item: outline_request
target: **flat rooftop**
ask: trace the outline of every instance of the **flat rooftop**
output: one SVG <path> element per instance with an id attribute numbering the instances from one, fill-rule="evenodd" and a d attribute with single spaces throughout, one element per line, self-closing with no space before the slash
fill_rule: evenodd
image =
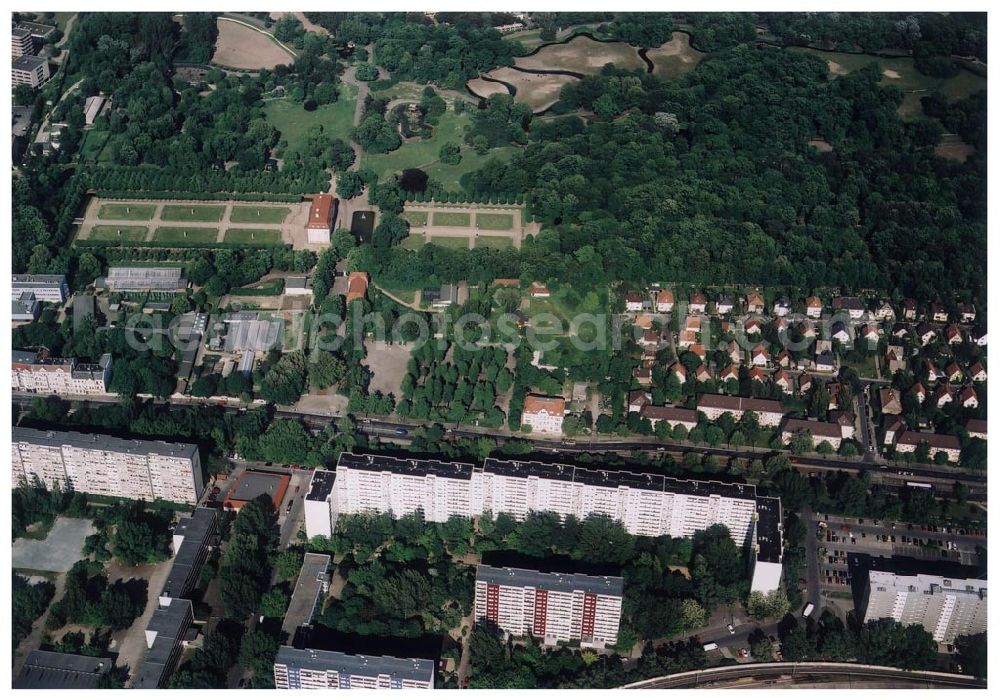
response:
<path id="1" fill-rule="evenodd" d="M 113 659 L 104 657 L 95 657 L 36 650 L 30 652 L 21 671 L 13 683 L 13 689 L 89 689 L 96 688 L 101 676 L 109 671 L 113 666 Z"/>
<path id="2" fill-rule="evenodd" d="M 132 684 L 133 689 L 156 689 L 176 661 L 173 655 L 176 648 L 183 640 L 193 615 L 192 604 L 187 599 L 174 598 L 168 606 L 157 606 L 146 628 L 146 632 L 157 632 L 156 637 L 152 646 L 148 648 L 145 656 L 139 665 Z"/>
<path id="3" fill-rule="evenodd" d="M 447 462 L 436 460 L 414 459 L 407 459 L 381 455 L 360 455 L 346 452 L 341 454 L 338 463 L 338 469 L 342 467 L 370 471 L 388 471 L 396 473 L 420 476 L 431 475 L 447 478 L 470 480 L 473 472 L 473 465 L 468 463 Z"/>
<path id="4" fill-rule="evenodd" d="M 173 563 L 162 591 L 163 596 L 172 597 L 182 597 L 188 593 L 191 579 L 202 552 L 207 545 L 210 535 L 214 532 L 219 512 L 212 508 L 198 507 L 191 516 L 181 519 L 176 525 L 173 533 L 174 537 L 183 535 L 184 539 L 175 555 Z"/>
<path id="5" fill-rule="evenodd" d="M 756 557 L 758 561 L 777 563 L 781 562 L 782 548 L 781 507 L 780 498 L 766 497 L 758 497 L 756 504 L 757 521 L 756 526 L 756 541 L 758 548 Z"/>
<path id="6" fill-rule="evenodd" d="M 269 472 L 246 470 L 239 478 L 225 499 L 226 504 L 236 503 L 241 504 L 248 502 L 262 495 L 266 495 L 270 497 L 276 509 L 280 507 L 283 496 L 290 480 L 288 475 Z"/>
<path id="7" fill-rule="evenodd" d="M 342 675 L 350 675 L 366 677 L 376 677 L 380 675 L 387 675 L 394 678 L 432 683 L 435 669 L 434 661 L 427 659 L 405 659 L 388 656 L 355 655 L 339 652 L 309 649 L 298 649 L 288 646 L 281 646 L 274 663 L 289 667 L 321 671 L 335 671 Z"/>
<path id="8" fill-rule="evenodd" d="M 133 439 L 124 439 L 104 434 L 89 434 L 67 431 L 45 431 L 16 426 L 13 430 L 13 443 L 21 442 L 50 447 L 68 447 L 126 454 L 147 455 L 155 454 L 161 456 L 192 459 L 197 455 L 198 447 L 192 444 Z"/>
<path id="9" fill-rule="evenodd" d="M 336 472 L 328 470 L 316 469 L 313 473 L 310 483 L 309 490 L 306 496 L 306 500 L 313 501 L 325 501 L 332 492 L 335 482 Z"/>
<path id="10" fill-rule="evenodd" d="M 495 567 L 481 564 L 477 568 L 476 581 L 494 585 L 535 588 L 558 592 L 568 592 L 581 591 L 598 595 L 621 597 L 623 593 L 624 580 L 620 577 L 602 576 L 594 576 L 572 573 L 554 573 L 509 567 Z"/>
<path id="11" fill-rule="evenodd" d="M 66 283 L 66 277 L 62 275 L 28 274 L 14 274 L 12 277 L 12 286 L 17 288 L 58 287 Z"/>
<path id="12" fill-rule="evenodd" d="M 328 588 L 330 578 L 328 572 L 332 557 L 326 555 L 307 553 L 304 558 L 300 572 L 284 618 L 282 629 L 289 634 L 289 639 L 294 638 L 296 628 L 311 623 L 319 600 L 320 593 Z"/>
<path id="13" fill-rule="evenodd" d="M 31 71 L 35 70 L 41 65 L 47 63 L 47 59 L 33 55 L 25 54 L 13 60 L 13 70 Z"/>

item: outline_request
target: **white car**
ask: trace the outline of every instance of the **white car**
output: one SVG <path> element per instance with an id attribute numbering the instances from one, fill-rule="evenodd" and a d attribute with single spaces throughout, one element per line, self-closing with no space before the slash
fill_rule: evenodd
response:
<path id="1" fill-rule="evenodd" d="M 727 624 L 727 629 L 730 634 L 735 634 L 735 629 L 733 625 L 734 624 Z"/>

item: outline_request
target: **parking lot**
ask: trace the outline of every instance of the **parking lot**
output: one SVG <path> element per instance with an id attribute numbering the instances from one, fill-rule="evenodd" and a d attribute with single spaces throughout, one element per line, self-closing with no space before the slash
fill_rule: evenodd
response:
<path id="1" fill-rule="evenodd" d="M 90 520 L 84 519 L 59 517 L 55 522 L 44 540 L 18 538 L 12 545 L 12 567 L 16 569 L 51 572 L 67 572 L 73 564 L 82 558 L 81 551 L 86 537 L 96 532 Z"/>

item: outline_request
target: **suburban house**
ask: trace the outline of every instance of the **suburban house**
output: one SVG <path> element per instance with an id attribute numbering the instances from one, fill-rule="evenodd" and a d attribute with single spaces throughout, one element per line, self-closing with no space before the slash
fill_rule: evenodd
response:
<path id="1" fill-rule="evenodd" d="M 660 406 L 646 405 L 641 409 L 640 414 L 641 417 L 649 420 L 654 429 L 660 421 L 665 421 L 672 429 L 679 425 L 683 425 L 689 430 L 693 429 L 698 424 L 698 418 L 697 411 L 689 409 L 680 408 L 672 406 Z"/>
<path id="2" fill-rule="evenodd" d="M 948 380 L 948 381 L 957 383 L 961 381 L 963 376 L 963 372 L 957 363 L 953 361 L 945 368 L 945 376 Z"/>
<path id="3" fill-rule="evenodd" d="M 734 307 L 734 300 L 732 296 L 723 294 L 725 295 L 720 295 L 715 304 L 716 313 L 721 314 L 728 314 L 732 312 Z"/>
<path id="4" fill-rule="evenodd" d="M 928 323 L 924 322 L 919 325 L 916 330 L 917 337 L 924 347 L 934 341 L 936 337 L 936 329 Z"/>
<path id="5" fill-rule="evenodd" d="M 676 377 L 681 384 L 685 383 L 687 379 L 687 371 L 684 365 L 678 361 L 672 364 L 669 369 Z"/>
<path id="6" fill-rule="evenodd" d="M 742 363 L 742 351 L 739 345 L 736 341 L 731 341 L 728 343 L 724 343 L 720 345 L 719 350 L 727 355 L 732 363 L 737 364 L 737 365 Z"/>
<path id="7" fill-rule="evenodd" d="M 760 367 L 768 366 L 769 358 L 769 353 L 767 349 L 764 345 L 757 345 L 752 349 L 750 356 L 751 364 Z"/>
<path id="8" fill-rule="evenodd" d="M 790 300 L 786 297 L 779 297 L 774 303 L 772 309 L 773 314 L 780 317 L 789 314 L 791 311 L 791 305 Z"/>
<path id="9" fill-rule="evenodd" d="M 816 325 L 812 321 L 804 320 L 798 324 L 798 329 L 804 338 L 809 339 L 815 338 L 817 336 Z"/>
<path id="10" fill-rule="evenodd" d="M 896 339 L 904 339 L 910 335 L 910 327 L 903 323 L 895 323 L 892 329 L 892 336 Z"/>
<path id="11" fill-rule="evenodd" d="M 815 358 L 815 370 L 823 372 L 833 372 L 835 368 L 835 359 L 833 353 L 830 351 L 825 351 L 817 354 Z"/>
<path id="12" fill-rule="evenodd" d="M 978 398 L 976 390 L 971 386 L 966 386 L 961 391 L 959 395 L 959 403 L 965 408 L 978 408 Z"/>
<path id="13" fill-rule="evenodd" d="M 988 341 L 987 331 L 984 327 L 983 329 L 976 329 L 970 332 L 970 339 L 981 347 L 986 346 Z"/>
<path id="14" fill-rule="evenodd" d="M 688 348 L 688 350 L 699 357 L 703 361 L 705 361 L 707 354 L 707 352 L 704 345 L 700 343 L 695 343 Z"/>
<path id="15" fill-rule="evenodd" d="M 764 297 L 759 291 L 749 291 L 746 296 L 746 311 L 749 313 L 763 313 L 764 309 Z"/>
<path id="16" fill-rule="evenodd" d="M 840 322 L 835 322 L 831 327 L 831 338 L 843 344 L 847 344 L 852 339 L 844 323 Z"/>
<path id="17" fill-rule="evenodd" d="M 948 318 L 948 314 L 942 303 L 935 302 L 930 305 L 930 310 L 931 320 L 937 322 L 947 322 Z"/>
<path id="18" fill-rule="evenodd" d="M 891 445 L 896 441 L 897 437 L 906 427 L 905 423 L 901 417 L 897 415 L 886 415 L 883 419 L 883 430 L 884 434 L 883 441 L 883 445 Z"/>
<path id="19" fill-rule="evenodd" d="M 974 305 L 968 302 L 959 304 L 960 320 L 965 323 L 970 323 L 975 321 L 976 317 L 976 310 Z"/>
<path id="20" fill-rule="evenodd" d="M 833 307 L 839 311 L 846 311 L 852 320 L 857 320 L 861 319 L 865 312 L 865 306 L 858 297 L 842 297 L 834 298 Z"/>
<path id="21" fill-rule="evenodd" d="M 745 323 L 745 331 L 747 335 L 757 335 L 761 333 L 762 327 L 760 319 L 755 317 L 750 317 Z"/>
<path id="22" fill-rule="evenodd" d="M 544 286 L 536 282 L 531 285 L 529 292 L 531 298 L 549 298 L 551 295 L 547 287 Z"/>
<path id="23" fill-rule="evenodd" d="M 672 291 L 668 289 L 660 289 L 656 295 L 656 311 L 662 313 L 672 311 L 674 304 L 674 296 Z"/>
<path id="24" fill-rule="evenodd" d="M 628 404 L 629 412 L 640 412 L 642 408 L 650 404 L 651 404 L 651 396 L 648 392 L 640 390 L 629 391 L 628 398 Z"/>
<path id="25" fill-rule="evenodd" d="M 683 329 L 679 332 L 677 345 L 681 348 L 688 348 L 697 342 L 697 332 L 687 329 Z"/>
<path id="26" fill-rule="evenodd" d="M 841 426 L 827 422 L 789 418 L 784 421 L 782 428 L 781 438 L 786 444 L 790 442 L 795 433 L 801 430 L 805 430 L 811 435 L 814 447 L 818 446 L 823 442 L 827 442 L 834 450 L 839 449 L 842 439 Z"/>
<path id="27" fill-rule="evenodd" d="M 926 390 L 924 386 L 920 383 L 915 383 L 911 389 L 919 404 L 921 404 L 925 401 L 926 397 Z"/>
<path id="28" fill-rule="evenodd" d="M 987 421 L 980 419 L 969 419 L 964 423 L 964 427 L 967 433 L 970 438 L 977 438 L 985 440 L 987 439 Z"/>
<path id="29" fill-rule="evenodd" d="M 935 366 L 931 360 L 928 359 L 924 361 L 924 368 L 927 373 L 927 377 L 929 382 L 935 382 L 942 377 Z"/>
<path id="30" fill-rule="evenodd" d="M 781 317 L 774 319 L 773 324 L 772 322 L 773 327 L 777 333 L 781 333 L 787 330 L 789 326 L 789 322 L 786 318 Z"/>
<path id="31" fill-rule="evenodd" d="M 969 377 L 975 382 L 984 382 L 987 378 L 987 374 L 985 368 L 980 361 L 978 361 L 969 367 Z"/>
<path id="32" fill-rule="evenodd" d="M 902 413 L 901 399 L 897 391 L 891 388 L 883 388 L 879 390 L 879 395 L 882 413 L 885 414 L 898 415 Z"/>
<path id="33" fill-rule="evenodd" d="M 896 320 L 896 314 L 894 309 L 888 301 L 882 301 L 875 312 L 875 319 L 881 321 L 887 322 Z"/>
<path id="34" fill-rule="evenodd" d="M 704 364 L 700 364 L 695 370 L 695 377 L 697 381 L 701 382 L 705 382 L 711 380 L 711 375 L 708 370 Z"/>
<path id="35" fill-rule="evenodd" d="M 906 320 L 916 320 L 917 314 L 917 305 L 915 300 L 911 298 L 903 299 L 902 305 L 903 313 L 903 318 Z"/>
<path id="36" fill-rule="evenodd" d="M 792 382 L 791 376 L 784 369 L 776 371 L 772 378 L 773 383 L 780 388 L 786 393 L 790 393 Z"/>
<path id="37" fill-rule="evenodd" d="M 626 311 L 633 312 L 642 311 L 645 298 L 641 293 L 635 292 L 628 292 L 625 296 L 625 305 Z"/>
<path id="38" fill-rule="evenodd" d="M 811 296 L 806 299 L 806 315 L 811 318 L 818 318 L 822 315 L 823 306 L 822 301 L 816 296 Z"/>
<path id="39" fill-rule="evenodd" d="M 777 365 L 783 368 L 788 368 L 792 366 L 793 360 L 790 353 L 786 350 L 782 350 L 775 358 Z"/>
<path id="40" fill-rule="evenodd" d="M 851 411 L 841 410 L 830 412 L 829 417 L 830 422 L 840 426 L 842 438 L 847 439 L 853 438 L 855 431 L 855 422 L 854 415 Z"/>
<path id="41" fill-rule="evenodd" d="M 421 291 L 421 303 L 427 303 L 436 308 L 444 308 L 457 303 L 458 291 L 457 285 L 449 284 L 438 287 L 426 288 Z"/>
<path id="42" fill-rule="evenodd" d="M 525 398 L 522 416 L 522 423 L 531 427 L 533 432 L 542 433 L 561 433 L 565 412 L 565 398 L 528 394 Z"/>
<path id="43" fill-rule="evenodd" d="M 766 384 L 768 380 L 768 375 L 764 372 L 758 367 L 754 367 L 748 372 L 749 379 L 753 382 L 757 382 L 761 384 Z"/>
<path id="44" fill-rule="evenodd" d="M 699 292 L 693 292 L 689 298 L 689 313 L 696 314 L 705 313 L 707 302 L 705 295 Z"/>
<path id="45" fill-rule="evenodd" d="M 949 345 L 961 344 L 963 340 L 961 330 L 957 324 L 950 324 L 945 331 L 945 336 L 946 340 Z"/>
<path id="46" fill-rule="evenodd" d="M 905 371 L 907 365 L 903 347 L 896 345 L 889 345 L 885 357 L 887 369 L 890 375 L 894 375 L 898 371 Z"/>
<path id="47" fill-rule="evenodd" d="M 729 381 L 731 379 L 738 380 L 739 376 L 737 371 L 733 365 L 728 365 L 719 373 L 719 380 L 723 382 Z"/>
<path id="48" fill-rule="evenodd" d="M 865 324 L 860 331 L 860 337 L 871 343 L 877 343 L 879 339 L 879 328 L 874 324 Z"/>
<path id="49" fill-rule="evenodd" d="M 947 404 L 953 401 L 954 398 L 952 389 L 950 385 L 942 383 L 937 386 L 932 397 L 937 408 L 942 408 Z"/>
<path id="50" fill-rule="evenodd" d="M 660 335 L 654 330 L 650 329 L 645 331 L 638 341 L 638 345 L 645 347 L 654 347 L 658 345 L 660 341 Z"/>
<path id="51" fill-rule="evenodd" d="M 804 373 L 799 376 L 798 381 L 798 389 L 800 394 L 804 394 L 811 390 L 812 386 L 812 377 L 808 374 Z"/>
<path id="52" fill-rule="evenodd" d="M 633 376 L 641 386 L 650 386 L 652 383 L 652 378 L 651 369 L 647 367 L 638 367 L 633 369 Z"/>
<path id="53" fill-rule="evenodd" d="M 346 297 L 347 305 L 356 300 L 365 298 L 369 281 L 369 277 L 367 272 L 360 271 L 350 272 L 348 279 L 348 285 Z"/>
<path id="54" fill-rule="evenodd" d="M 634 324 L 635 325 L 644 330 L 649 330 L 653 324 L 653 318 L 650 314 L 640 313 L 635 317 Z"/>
<path id="55" fill-rule="evenodd" d="M 942 434 L 927 433 L 905 430 L 897 437 L 896 446 L 897 453 L 913 453 L 921 443 L 927 443 L 930 449 L 931 459 L 937 452 L 944 452 L 947 456 L 949 461 L 958 461 L 961 450 L 961 444 L 958 436 Z"/>

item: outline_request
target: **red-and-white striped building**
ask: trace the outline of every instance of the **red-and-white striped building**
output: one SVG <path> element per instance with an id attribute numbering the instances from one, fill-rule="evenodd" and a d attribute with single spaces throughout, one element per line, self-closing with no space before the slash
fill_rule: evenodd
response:
<path id="1" fill-rule="evenodd" d="M 623 581 L 621 577 L 590 576 L 579 574 L 548 573 L 524 569 L 480 565 L 477 570 L 475 597 L 476 620 L 488 619 L 513 636 L 531 635 L 549 645 L 561 641 L 580 640 L 582 646 L 601 648 L 616 645 L 622 609 Z"/>

